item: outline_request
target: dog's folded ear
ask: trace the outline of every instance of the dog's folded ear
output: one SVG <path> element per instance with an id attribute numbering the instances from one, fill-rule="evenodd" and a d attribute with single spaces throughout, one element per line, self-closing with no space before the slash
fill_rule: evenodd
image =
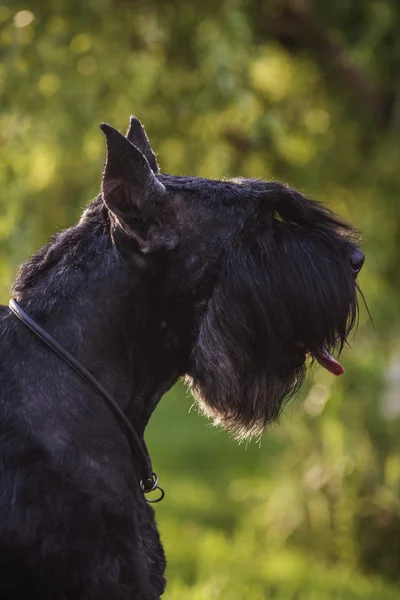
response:
<path id="1" fill-rule="evenodd" d="M 107 156 L 102 178 L 102 197 L 107 207 L 127 235 L 135 239 L 141 251 L 147 253 L 164 248 L 169 249 L 175 247 L 177 243 L 177 236 L 171 222 L 171 216 L 166 205 L 166 190 L 164 186 L 156 177 L 147 159 L 141 151 L 124 136 L 108 124 L 103 123 L 100 126 L 106 138 L 107 148 Z"/>
<path id="2" fill-rule="evenodd" d="M 139 120 L 136 117 L 132 116 L 130 118 L 130 125 L 126 135 L 127 139 L 139 149 L 143 154 L 146 158 L 153 172 L 156 174 L 160 171 L 154 154 L 151 148 L 148 137 L 143 126 Z"/>

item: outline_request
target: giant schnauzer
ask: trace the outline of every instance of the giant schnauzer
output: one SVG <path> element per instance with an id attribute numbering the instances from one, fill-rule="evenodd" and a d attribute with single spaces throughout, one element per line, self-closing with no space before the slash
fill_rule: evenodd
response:
<path id="1" fill-rule="evenodd" d="M 13 287 L 13 299 L 8 307 L 1 307 L 0 500 L 0 599 L 7 600 L 157 600 L 163 592 L 165 560 L 149 500 L 158 500 L 163 493 L 158 485 L 143 440 L 145 428 L 161 397 L 181 375 L 186 377 L 203 412 L 239 437 L 259 436 L 267 424 L 277 418 L 284 401 L 298 389 L 307 366 L 314 359 L 337 376 L 344 370 L 332 354 L 341 350 L 357 317 L 357 276 L 365 258 L 356 243 L 355 231 L 329 210 L 282 183 L 248 179 L 214 180 L 161 174 L 144 130 L 138 120 L 132 117 L 127 138 L 107 124 L 100 125 L 108 144 L 101 193 L 90 203 L 76 226 L 60 233 L 21 267 Z"/>

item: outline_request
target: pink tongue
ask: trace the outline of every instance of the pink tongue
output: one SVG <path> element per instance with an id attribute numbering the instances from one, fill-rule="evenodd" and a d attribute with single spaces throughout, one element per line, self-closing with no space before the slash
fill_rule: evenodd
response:
<path id="1" fill-rule="evenodd" d="M 337 376 L 344 374 L 344 369 L 342 365 L 335 359 L 331 355 L 325 348 L 322 348 L 319 353 L 315 355 L 316 360 L 325 368 L 333 374 Z"/>

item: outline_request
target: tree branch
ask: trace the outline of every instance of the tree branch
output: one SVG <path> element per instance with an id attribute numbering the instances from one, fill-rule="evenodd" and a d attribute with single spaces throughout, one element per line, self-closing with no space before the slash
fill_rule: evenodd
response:
<path id="1" fill-rule="evenodd" d="M 261 26 L 264 30 L 264 35 L 272 36 L 283 45 L 293 50 L 301 48 L 312 52 L 323 67 L 331 71 L 337 80 L 365 109 L 368 115 L 384 129 L 389 125 L 394 105 L 395 95 L 393 91 L 379 86 L 367 73 L 351 61 L 344 49 L 334 38 L 314 17 L 309 6 L 309 10 L 299 10 L 299 4 L 289 1 L 276 13 L 268 17 Z"/>

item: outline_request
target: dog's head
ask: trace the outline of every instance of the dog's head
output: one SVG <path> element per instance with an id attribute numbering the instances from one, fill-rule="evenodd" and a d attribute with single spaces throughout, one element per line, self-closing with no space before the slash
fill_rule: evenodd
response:
<path id="1" fill-rule="evenodd" d="M 307 355 L 338 376 L 344 370 L 330 353 L 340 352 L 355 322 L 357 313 L 357 276 L 365 258 L 357 246 L 354 230 L 326 208 L 281 183 L 245 179 L 226 181 L 218 181 L 158 174 L 157 164 L 146 135 L 138 120 L 133 118 L 126 138 L 107 125 L 101 126 L 107 138 L 107 160 L 103 176 L 102 195 L 110 213 L 115 239 L 130 239 L 132 256 L 156 278 L 158 299 L 168 307 L 165 322 L 182 341 L 185 358 L 182 368 L 202 409 L 218 423 L 243 437 L 261 434 L 267 423 L 277 418 L 284 401 L 298 389 L 305 373 Z"/>

